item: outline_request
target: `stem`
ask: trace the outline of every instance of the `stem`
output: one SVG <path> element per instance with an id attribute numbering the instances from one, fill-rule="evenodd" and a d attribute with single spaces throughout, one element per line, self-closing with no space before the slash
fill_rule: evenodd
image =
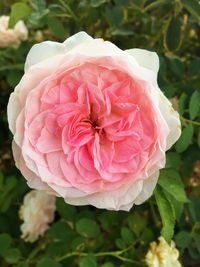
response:
<path id="1" fill-rule="evenodd" d="M 89 253 L 77 252 L 71 252 L 73 253 L 68 253 L 59 258 L 55 259 L 59 262 L 62 261 L 65 259 L 75 256 L 87 256 L 88 254 Z"/>
<path id="2" fill-rule="evenodd" d="M 0 67 L 0 72 L 3 71 L 8 70 L 12 70 L 16 69 L 23 70 L 24 66 L 24 64 L 16 64 L 14 65 L 9 65 Z"/>
<path id="3" fill-rule="evenodd" d="M 200 122 L 190 120 L 183 117 L 181 117 L 181 120 L 184 122 L 195 125 L 200 126 Z"/>
<path id="4" fill-rule="evenodd" d="M 128 258 L 122 256 L 120 255 L 132 248 L 132 246 L 129 247 L 123 250 L 119 251 L 105 252 L 101 252 L 94 254 L 95 257 L 99 257 L 110 256 L 120 259 L 122 261 L 132 263 L 136 265 L 141 266 L 141 263 L 138 261 Z M 73 253 L 68 253 L 63 256 L 59 258 L 57 258 L 58 263 L 59 262 L 70 257 L 77 256 L 85 256 L 89 255 L 89 253 L 79 252 L 71 252 Z"/>
<path id="5" fill-rule="evenodd" d="M 67 3 L 66 4 L 65 0 L 59 0 L 59 1 L 70 15 L 71 15 L 72 18 L 77 21 L 78 19 L 78 18 L 74 13 Z"/>

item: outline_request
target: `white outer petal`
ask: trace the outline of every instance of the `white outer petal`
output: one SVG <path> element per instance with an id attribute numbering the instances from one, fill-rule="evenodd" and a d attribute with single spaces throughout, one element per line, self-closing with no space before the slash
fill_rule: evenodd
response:
<path id="1" fill-rule="evenodd" d="M 157 171 L 148 178 L 143 181 L 143 187 L 141 192 L 134 201 L 134 204 L 139 205 L 141 204 L 149 198 L 153 193 L 153 191 L 157 183 L 157 182 L 159 175 L 159 171 Z"/>
<path id="2" fill-rule="evenodd" d="M 82 31 L 72 36 L 67 39 L 62 43 L 50 41 L 45 41 L 41 43 L 37 44 L 34 45 L 30 50 L 27 56 L 25 64 L 25 71 L 27 71 L 31 66 L 36 64 L 51 57 L 52 57 L 56 56 L 60 54 L 64 54 L 68 52 L 76 46 L 88 41 L 91 41 L 93 38 L 86 33 Z"/>
<path id="3" fill-rule="evenodd" d="M 129 49 L 124 51 L 126 52 L 135 58 L 136 61 L 142 66 L 153 71 L 156 75 L 156 77 L 159 69 L 159 59 L 157 53 L 153 52 L 143 49 L 133 48 L 135 49 Z"/>
<path id="4" fill-rule="evenodd" d="M 68 51 L 81 44 L 89 41 L 93 40 L 93 38 L 85 32 L 84 31 L 80 31 L 82 32 L 79 32 L 66 39 L 63 43 L 65 46 L 67 50 Z"/>
<path id="5" fill-rule="evenodd" d="M 99 193 L 95 193 L 81 198 L 71 198 L 65 197 L 65 201 L 70 204 L 77 205 L 85 205 L 89 204 L 94 206 L 98 208 L 112 210 L 120 210 L 129 211 L 132 206 L 133 206 L 134 202 L 134 201 L 141 192 L 141 191 L 143 187 L 143 181 L 141 180 L 133 183 L 132 185 L 128 184 L 124 185 L 120 188 L 116 190 L 103 192 Z"/>
<path id="6" fill-rule="evenodd" d="M 164 95 L 160 90 L 160 96 L 159 107 L 162 114 L 164 118 L 167 123 L 170 130 L 168 137 L 167 135 L 167 139 L 166 150 L 167 150 L 178 140 L 181 134 L 181 125 L 180 118 L 178 112 L 174 110 L 171 103 Z"/>
<path id="7" fill-rule="evenodd" d="M 155 89 L 157 94 L 159 94 L 159 108 L 170 130 L 167 140 L 166 150 L 168 150 L 179 138 L 181 134 L 181 125 L 179 115 L 172 107 L 172 105 L 169 101 L 164 95 L 159 88 L 155 84 Z M 147 50 L 141 49 L 128 49 L 130 50 L 125 50 L 127 53 L 134 57 L 134 58 L 141 66 L 149 69 L 153 71 L 157 78 L 157 75 L 159 67 L 159 60 L 158 56 L 155 52 L 151 52 Z"/>
<path id="8" fill-rule="evenodd" d="M 7 111 L 8 121 L 10 131 L 14 134 L 16 129 L 16 123 L 17 117 L 20 112 L 21 109 L 17 95 L 13 92 L 14 93 L 11 93 L 7 107 Z"/>
<path id="9" fill-rule="evenodd" d="M 61 43 L 49 41 L 44 41 L 44 42 L 37 44 L 34 45 L 30 50 L 27 56 L 25 64 L 25 72 L 33 65 L 34 65 L 50 57 L 56 56 L 56 55 L 60 54 L 64 54 L 66 49 L 65 46 Z"/>
<path id="10" fill-rule="evenodd" d="M 21 170 L 22 175 L 26 178 L 28 186 L 31 188 L 39 190 L 44 190 L 51 194 L 52 194 L 56 195 L 55 191 L 54 191 L 45 183 L 41 181 L 41 178 L 40 178 L 33 172 L 27 166 L 22 155 L 20 147 L 13 141 L 12 144 L 13 155 L 15 162 L 16 167 Z"/>

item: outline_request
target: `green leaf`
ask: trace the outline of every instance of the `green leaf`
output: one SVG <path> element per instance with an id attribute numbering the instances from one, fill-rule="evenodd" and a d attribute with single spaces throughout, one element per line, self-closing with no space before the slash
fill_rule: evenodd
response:
<path id="1" fill-rule="evenodd" d="M 182 0 L 183 5 L 192 16 L 199 22 L 200 22 L 200 6 L 198 0 Z"/>
<path id="2" fill-rule="evenodd" d="M 164 40 L 164 44 L 167 49 L 167 50 L 171 51 L 175 51 L 179 49 L 181 42 L 181 23 L 179 17 L 172 17 L 172 18 L 169 22 L 167 28 L 165 32 Z"/>
<path id="3" fill-rule="evenodd" d="M 164 167 L 169 168 L 171 168 L 178 169 L 180 166 L 181 161 L 180 154 L 179 154 L 175 152 L 168 152 L 166 156 L 166 166 Z"/>
<path id="4" fill-rule="evenodd" d="M 10 237 L 11 236 L 5 233 L 1 234 L 0 235 L 0 255 L 3 256 L 4 256 L 4 255 L 9 248 L 11 244 L 12 240 L 12 238 Z"/>
<path id="5" fill-rule="evenodd" d="M 180 115 L 183 115 L 185 111 L 186 102 L 187 98 L 187 95 L 184 93 L 182 93 L 179 99 L 179 111 Z"/>
<path id="6" fill-rule="evenodd" d="M 146 221 L 144 217 L 140 216 L 138 213 L 134 212 L 133 214 L 129 214 L 128 217 L 128 224 L 130 228 L 136 235 L 137 236 L 139 236 L 141 232 L 142 232 L 146 225 Z"/>
<path id="7" fill-rule="evenodd" d="M 194 234 L 193 237 L 194 240 L 198 251 L 200 254 L 200 234 Z"/>
<path id="8" fill-rule="evenodd" d="M 182 134 L 180 138 L 176 144 L 175 147 L 177 152 L 181 153 L 187 149 L 190 144 L 192 140 L 194 130 L 193 125 L 190 124 L 188 125 L 183 129 Z"/>
<path id="9" fill-rule="evenodd" d="M 199 112 L 200 104 L 200 93 L 197 91 L 196 91 L 192 94 L 189 104 L 189 111 L 190 119 L 192 120 L 196 118 Z"/>
<path id="10" fill-rule="evenodd" d="M 60 216 L 64 219 L 68 221 L 72 221 L 75 219 L 76 213 L 77 215 L 76 209 L 75 207 L 64 202 L 64 200 L 60 198 L 58 198 L 56 202 L 57 210 Z"/>
<path id="11" fill-rule="evenodd" d="M 21 254 L 20 250 L 13 248 L 8 250 L 7 250 L 6 254 L 5 252 L 4 258 L 7 263 L 14 263 L 18 262 L 19 258 L 20 260 Z"/>
<path id="12" fill-rule="evenodd" d="M 191 218 L 194 222 L 199 221 L 200 221 L 200 198 L 195 196 L 191 197 L 190 198 L 190 203 L 188 205 L 189 211 Z"/>
<path id="13" fill-rule="evenodd" d="M 58 241 L 70 241 L 71 239 L 72 231 L 68 224 L 66 222 L 62 221 L 58 221 L 54 223 L 53 224 L 49 230 L 48 231 L 48 235 L 54 239 L 56 239 Z"/>
<path id="14" fill-rule="evenodd" d="M 74 250 L 82 250 L 80 249 L 84 248 L 85 242 L 85 238 L 81 236 L 76 237 L 73 241 L 72 239 L 72 242 L 70 244 L 70 245 L 73 251 Z"/>
<path id="15" fill-rule="evenodd" d="M 121 232 L 121 236 L 123 239 L 127 244 L 131 244 L 134 240 L 134 236 L 132 232 L 126 227 L 122 227 Z"/>
<path id="16" fill-rule="evenodd" d="M 172 206 L 170 202 L 166 197 L 162 190 L 158 185 L 154 193 L 156 201 L 158 207 L 162 222 L 163 226 L 161 231 L 161 235 L 165 238 L 167 242 L 169 242 L 173 236 L 174 232 L 175 220 L 175 215 Z"/>
<path id="17" fill-rule="evenodd" d="M 118 237 L 115 241 L 116 246 L 120 249 L 122 249 L 126 248 L 126 244 L 123 239 L 119 238 Z"/>
<path id="18" fill-rule="evenodd" d="M 200 128 L 199 130 L 197 139 L 197 143 L 200 148 Z"/>
<path id="19" fill-rule="evenodd" d="M 97 267 L 97 263 L 96 259 L 93 255 L 89 255 L 85 257 L 82 257 L 80 260 L 80 265 L 78 266 L 83 267 Z"/>
<path id="20" fill-rule="evenodd" d="M 38 12 L 42 12 L 41 11 L 43 12 L 46 8 L 46 1 L 44 0 L 31 0 L 31 5 L 33 8 L 34 9 Z"/>
<path id="21" fill-rule="evenodd" d="M 100 233 L 100 229 L 97 223 L 94 221 L 90 219 L 86 218 L 83 218 L 79 220 L 76 224 L 76 229 L 78 233 L 85 237 L 93 238 L 97 237 Z"/>
<path id="22" fill-rule="evenodd" d="M 168 199 L 172 206 L 174 214 L 175 214 L 175 219 L 179 222 L 180 219 L 183 212 L 184 204 L 185 203 L 176 200 L 173 196 L 173 195 L 170 194 L 166 191 L 164 191 L 164 193 L 167 199 Z"/>
<path id="23" fill-rule="evenodd" d="M 14 27 L 15 24 L 20 20 L 30 15 L 31 11 L 31 9 L 26 3 L 22 2 L 18 2 L 14 4 L 11 7 L 11 12 L 9 22 L 9 27 Z"/>
<path id="24" fill-rule="evenodd" d="M 64 38 L 66 34 L 66 30 L 63 25 L 61 21 L 54 17 L 48 17 L 47 19 L 47 23 L 50 29 L 53 33 L 56 36 L 60 38 Z"/>
<path id="25" fill-rule="evenodd" d="M 184 189 L 184 185 L 178 172 L 172 169 L 164 169 L 163 171 L 162 169 L 158 182 L 161 187 L 175 198 L 176 200 L 184 203 L 189 201 L 187 197 Z"/>
<path id="26" fill-rule="evenodd" d="M 115 267 L 113 263 L 112 262 L 108 262 L 106 263 L 105 263 L 101 266 L 104 267 Z"/>
<path id="27" fill-rule="evenodd" d="M 36 267 L 61 267 L 63 266 L 59 263 L 50 258 L 47 257 L 42 259 L 37 263 Z"/>
<path id="28" fill-rule="evenodd" d="M 9 84 L 11 87 L 15 87 L 19 82 L 21 78 L 22 75 L 20 71 L 19 71 L 13 70 L 15 71 L 9 71 L 6 76 L 6 79 Z"/>
<path id="29" fill-rule="evenodd" d="M 96 8 L 97 7 L 98 7 L 107 2 L 107 0 L 90 0 L 90 4 L 91 6 Z"/>
<path id="30" fill-rule="evenodd" d="M 140 240 L 145 241 L 143 242 L 149 244 L 153 239 L 153 233 L 151 229 L 145 228 L 142 233 L 140 239 Z"/>
<path id="31" fill-rule="evenodd" d="M 29 265 L 25 263 L 21 263 L 16 266 L 17 267 L 29 267 Z"/>
<path id="32" fill-rule="evenodd" d="M 184 75 L 184 71 L 185 67 L 183 63 L 179 58 L 175 57 L 174 58 L 170 58 L 169 63 L 170 69 L 171 71 L 177 78 L 182 79 L 183 75 Z"/>
<path id="33" fill-rule="evenodd" d="M 175 241 L 177 246 L 182 249 L 185 250 L 183 249 L 187 248 L 190 243 L 191 239 L 190 233 L 189 233 L 185 231 L 180 231 L 175 237 Z"/>

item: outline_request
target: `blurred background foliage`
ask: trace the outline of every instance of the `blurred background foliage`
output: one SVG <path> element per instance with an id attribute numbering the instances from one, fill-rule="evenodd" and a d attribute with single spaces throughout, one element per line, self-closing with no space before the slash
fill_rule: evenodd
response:
<path id="1" fill-rule="evenodd" d="M 29 37 L 27 41 L 22 43 L 18 49 L 10 48 L 0 49 L 0 169 L 0 266 L 33 267 L 60 267 L 64 266 L 97 267 L 114 267 L 145 266 L 144 257 L 151 241 L 156 240 L 161 233 L 168 242 L 173 237 L 180 252 L 183 266 L 190 267 L 200 267 L 200 126 L 200 26 L 200 5 L 198 0 L 58 0 L 26 0 L 20 1 L 0 0 L 0 15 L 10 15 L 9 26 L 13 27 L 18 20 L 23 19 L 29 30 Z M 63 41 L 69 36 L 83 29 L 94 37 L 100 37 L 112 41 L 122 49 L 137 47 L 156 51 L 160 59 L 159 84 L 165 95 L 172 101 L 174 108 L 178 110 L 181 116 L 183 132 L 177 144 L 167 153 L 166 168 L 161 171 L 158 184 L 151 199 L 142 205 L 133 207 L 129 213 L 98 210 L 92 207 L 75 207 L 65 204 L 61 199 L 57 199 L 57 209 L 56 218 L 46 234 L 34 244 L 25 243 L 20 237 L 20 223 L 18 212 L 19 208 L 22 203 L 24 194 L 28 191 L 25 180 L 15 168 L 11 151 L 11 143 L 12 137 L 8 129 L 6 114 L 6 108 L 9 95 L 23 74 L 23 67 L 27 52 L 33 44 L 45 40 L 52 40 Z"/>

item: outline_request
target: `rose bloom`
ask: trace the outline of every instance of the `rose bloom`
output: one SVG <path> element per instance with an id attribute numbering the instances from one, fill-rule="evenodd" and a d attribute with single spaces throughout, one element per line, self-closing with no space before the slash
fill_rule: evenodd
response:
<path id="1" fill-rule="evenodd" d="M 150 248 L 145 258 L 145 260 L 147 264 L 148 267 L 180 267 L 182 266 L 178 260 L 179 256 L 179 251 L 175 248 L 175 244 L 172 240 L 170 245 L 167 243 L 163 237 L 159 237 L 159 244 L 155 243 L 157 242 L 153 242 L 150 244 Z"/>
<path id="2" fill-rule="evenodd" d="M 0 17 L 0 47 L 7 47 L 12 46 L 16 48 L 19 46 L 20 42 L 27 39 L 28 35 L 28 31 L 23 21 L 18 21 L 14 27 L 15 28 L 8 28 L 9 20 L 9 16 L 4 16 L 4 15 Z"/>
<path id="3" fill-rule="evenodd" d="M 140 49 L 132 49 L 123 51 L 110 42 L 99 39 L 94 39 L 84 32 L 79 32 L 62 43 L 46 41 L 33 46 L 27 57 L 25 65 L 25 74 L 10 97 L 8 107 L 8 115 L 9 127 L 14 135 L 13 146 L 14 157 L 16 164 L 26 179 L 30 187 L 53 193 L 64 198 L 67 203 L 78 205 L 85 205 L 90 204 L 96 207 L 117 210 L 128 210 L 135 204 L 140 204 L 151 196 L 156 184 L 159 174 L 159 170 L 165 166 L 165 151 L 171 147 L 179 137 L 181 132 L 179 116 L 173 109 L 170 103 L 159 89 L 157 82 L 157 74 L 159 66 L 159 60 L 156 53 Z"/>
<path id="4" fill-rule="evenodd" d="M 38 236 L 42 236 L 49 227 L 49 223 L 51 223 L 54 219 L 55 212 L 56 208 L 55 201 L 56 200 L 55 196 L 51 196 L 42 191 L 33 190 L 31 191 L 25 195 L 24 199 L 23 204 L 20 208 L 19 213 L 20 219 L 24 221 L 21 227 L 22 234 L 21 238 L 28 242 L 34 242 L 40 237 Z"/>

